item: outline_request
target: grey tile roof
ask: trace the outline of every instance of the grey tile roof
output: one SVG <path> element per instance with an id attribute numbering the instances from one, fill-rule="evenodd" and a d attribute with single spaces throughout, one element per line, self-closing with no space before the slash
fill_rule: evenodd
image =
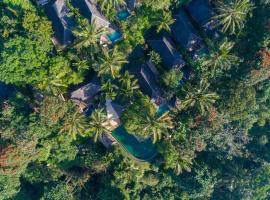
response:
<path id="1" fill-rule="evenodd" d="M 109 21 L 105 16 L 103 16 L 97 8 L 97 5 L 95 1 L 93 0 L 72 0 L 72 4 L 76 7 L 78 8 L 82 15 L 86 18 L 92 23 L 96 23 L 97 28 L 109 27 L 111 23 Z"/>
<path id="2" fill-rule="evenodd" d="M 153 37 L 147 41 L 151 48 L 158 53 L 161 57 L 163 65 L 168 69 L 175 68 L 181 68 L 185 65 L 185 61 L 183 59 L 181 55 L 177 50 L 174 43 L 173 42 L 168 36 L 162 35 L 158 35 L 160 36 Z"/>
<path id="3" fill-rule="evenodd" d="M 189 11 L 191 15 L 194 19 L 199 25 L 203 26 L 208 23 L 215 14 L 210 5 L 209 0 L 192 0 L 187 6 L 187 10 Z"/>
<path id="4" fill-rule="evenodd" d="M 210 37 L 215 36 L 218 34 L 216 29 L 215 29 L 218 24 L 218 21 L 213 19 L 214 15 L 215 17 L 215 13 L 214 11 L 211 7 L 209 0 L 193 0 L 184 8 L 186 8 L 192 17 L 206 32 Z"/>
<path id="5" fill-rule="evenodd" d="M 134 10 L 136 6 L 137 2 L 137 0 L 126 0 L 126 4 L 128 9 L 130 10 Z"/>
<path id="6" fill-rule="evenodd" d="M 120 119 L 121 115 L 123 112 L 125 108 L 125 106 L 123 106 L 119 103 L 118 103 L 115 101 L 113 101 L 109 99 L 107 99 L 106 102 L 106 106 L 107 116 L 111 117 L 113 119 Z"/>
<path id="7" fill-rule="evenodd" d="M 171 27 L 171 32 L 173 37 L 178 44 L 185 49 L 190 52 L 195 52 L 200 49 L 204 46 L 203 43 L 202 39 L 199 35 L 197 31 L 191 23 L 188 18 L 183 9 L 179 9 L 177 13 L 175 15 L 175 22 Z"/>
<path id="8" fill-rule="evenodd" d="M 94 78 L 91 82 L 72 92 L 71 93 L 71 100 L 78 104 L 80 104 L 80 102 L 84 102 L 84 103 L 88 104 L 88 103 L 97 93 L 101 91 L 101 86 L 98 79 L 96 78 Z"/>
<path id="9" fill-rule="evenodd" d="M 49 3 L 50 0 L 35 0 L 36 4 L 41 5 L 47 5 L 45 4 Z"/>
<path id="10" fill-rule="evenodd" d="M 71 2 L 74 7 L 79 9 L 79 11 L 83 17 L 87 18 L 90 22 L 91 21 L 92 15 L 92 14 L 89 8 L 87 2 L 89 1 L 85 0 L 72 0 Z"/>
<path id="11" fill-rule="evenodd" d="M 57 0 L 52 4 L 46 7 L 46 10 L 48 17 L 52 22 L 54 33 L 57 40 L 59 42 L 63 45 L 66 45 L 72 43 L 74 39 L 74 37 L 72 34 L 71 28 L 75 26 L 75 21 L 73 17 L 69 16 L 69 10 L 67 6 L 64 1 L 65 0 Z"/>
<path id="12" fill-rule="evenodd" d="M 138 81 L 141 91 L 146 95 L 153 99 L 157 99 L 161 94 L 161 90 L 156 80 L 156 78 L 147 63 L 145 63 L 138 65 L 134 66 L 130 69 L 129 70 L 131 74 L 133 74 Z"/>

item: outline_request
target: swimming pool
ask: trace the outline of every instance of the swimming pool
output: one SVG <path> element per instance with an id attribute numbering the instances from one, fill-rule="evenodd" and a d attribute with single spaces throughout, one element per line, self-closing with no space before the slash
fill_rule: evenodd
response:
<path id="1" fill-rule="evenodd" d="M 162 105 L 160 105 L 157 109 L 156 113 L 158 114 L 156 115 L 161 115 L 170 110 L 168 106 L 169 105 L 164 104 Z"/>
<path id="2" fill-rule="evenodd" d="M 122 37 L 121 33 L 116 31 L 114 32 L 113 32 L 109 34 L 108 35 L 108 39 L 109 37 L 110 41 L 114 43 L 115 42 L 119 41 Z"/>
<path id="3" fill-rule="evenodd" d="M 122 10 L 118 12 L 117 15 L 117 19 L 120 20 L 126 20 L 129 15 L 129 12 L 126 10 Z"/>
<path id="4" fill-rule="evenodd" d="M 118 142 L 124 150 L 130 154 L 131 154 L 132 157 L 140 161 L 148 161 L 155 157 L 156 153 L 156 149 L 153 143 L 152 142 L 151 138 L 146 139 L 142 141 L 140 141 L 133 135 L 127 132 L 127 130 L 123 127 L 125 126 L 120 126 L 112 131 L 112 135 Z"/>

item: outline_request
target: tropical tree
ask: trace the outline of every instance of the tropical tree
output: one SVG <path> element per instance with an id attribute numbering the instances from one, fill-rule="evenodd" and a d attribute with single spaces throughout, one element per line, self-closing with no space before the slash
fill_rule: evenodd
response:
<path id="1" fill-rule="evenodd" d="M 89 126 L 89 125 L 83 113 L 81 113 L 77 111 L 73 112 L 75 113 L 69 113 L 64 122 L 64 124 L 61 130 L 60 129 L 60 133 L 66 132 L 75 140 L 77 136 L 78 135 L 82 136 L 86 136 L 87 134 L 87 130 Z"/>
<path id="2" fill-rule="evenodd" d="M 91 47 L 92 48 L 97 48 L 97 44 L 99 43 L 101 36 L 102 36 L 107 33 L 106 32 L 104 28 L 97 28 L 96 23 L 94 22 L 90 24 L 87 20 L 83 20 L 79 27 L 78 25 L 72 32 L 76 38 L 73 47 L 79 50 L 83 48 Z"/>
<path id="3" fill-rule="evenodd" d="M 167 133 L 168 133 L 168 129 L 172 129 L 173 127 L 172 119 L 169 115 L 169 112 L 167 112 L 160 116 L 156 114 L 154 115 L 149 115 L 142 119 L 141 124 L 140 133 L 144 136 L 152 135 L 153 139 L 153 143 L 155 143 L 163 137 L 161 136 Z"/>
<path id="4" fill-rule="evenodd" d="M 212 104 L 214 104 L 219 97 L 215 92 L 209 92 L 209 88 L 210 84 L 205 80 L 201 80 L 199 86 L 197 87 L 189 87 L 188 90 L 185 90 L 186 95 L 184 99 L 180 104 L 179 107 L 181 109 L 185 109 L 189 107 L 194 107 L 198 109 L 200 113 L 204 115 L 207 112 L 205 111 L 209 111 L 212 106 Z"/>
<path id="5" fill-rule="evenodd" d="M 97 0 L 97 1 L 100 5 L 101 9 L 104 10 L 107 8 L 108 4 L 110 4 L 113 8 L 117 8 L 126 4 L 125 0 Z"/>
<path id="6" fill-rule="evenodd" d="M 135 91 L 139 89 L 138 80 L 136 79 L 134 79 L 134 75 L 132 75 L 127 71 L 121 76 L 120 80 L 121 86 L 121 88 L 120 88 L 123 95 L 125 97 L 129 99 L 132 99 L 130 98 L 134 97 Z"/>
<path id="7" fill-rule="evenodd" d="M 170 32 L 170 25 L 174 23 L 175 20 L 172 17 L 172 16 L 171 12 L 170 12 L 166 10 L 167 11 L 163 11 L 162 16 L 163 17 L 158 18 L 154 23 L 156 26 L 157 27 L 157 31 L 158 33 L 163 29 L 169 32 Z"/>
<path id="8" fill-rule="evenodd" d="M 224 32 L 228 32 L 230 34 L 235 34 L 239 31 L 245 26 L 245 22 L 248 15 L 252 10 L 253 9 L 253 5 L 250 0 L 236 0 L 222 1 L 218 0 L 216 4 L 217 4 L 217 11 L 219 14 L 214 18 L 219 20 L 223 27 L 222 29 Z"/>
<path id="9" fill-rule="evenodd" d="M 205 67 L 210 68 L 212 76 L 217 72 L 219 72 L 223 70 L 229 70 L 234 63 L 235 65 L 238 60 L 238 57 L 230 52 L 234 46 L 234 43 L 233 43 L 226 40 L 221 43 L 216 51 L 212 53 L 208 56 L 205 59 L 202 63 L 202 66 Z"/>
<path id="10" fill-rule="evenodd" d="M 150 58 L 150 60 L 153 64 L 158 65 L 161 63 L 161 59 L 160 55 L 156 52 L 152 50 L 153 51 L 150 51 L 148 55 Z"/>
<path id="11" fill-rule="evenodd" d="M 116 95 L 117 97 L 117 92 L 116 92 L 118 88 L 118 87 L 109 80 L 107 81 L 103 84 L 102 85 L 102 91 L 104 91 L 106 95 L 106 98 L 113 99 L 111 100 L 115 99 Z"/>
<path id="12" fill-rule="evenodd" d="M 181 79 L 182 81 L 183 76 L 183 72 L 179 69 L 171 69 L 171 70 L 164 73 L 161 77 L 162 81 L 166 86 L 168 88 L 172 89 L 176 89 L 180 84 Z"/>
<path id="13" fill-rule="evenodd" d="M 101 55 L 99 55 L 98 60 L 93 66 L 95 71 L 97 72 L 98 76 L 109 76 L 113 78 L 113 79 L 119 76 L 119 73 L 123 64 L 127 63 L 125 56 L 120 52 L 119 52 L 117 47 L 112 48 L 114 49 L 108 50 L 104 48 L 102 50 Z"/>
<path id="14" fill-rule="evenodd" d="M 94 135 L 94 141 L 97 142 L 97 140 L 103 136 L 103 134 L 109 134 L 110 132 L 107 126 L 107 120 L 106 115 L 103 109 L 97 109 L 95 110 L 94 110 L 91 116 L 90 121 L 90 128 L 88 130 L 90 133 Z"/>
<path id="15" fill-rule="evenodd" d="M 161 154 L 163 155 L 164 159 L 165 168 L 168 169 L 173 169 L 176 174 L 177 175 L 181 174 L 183 171 L 187 171 L 190 172 L 193 163 L 192 162 L 193 157 L 187 152 L 183 149 L 181 149 L 179 144 L 172 143 L 171 141 L 164 141 L 158 145 L 158 149 Z"/>

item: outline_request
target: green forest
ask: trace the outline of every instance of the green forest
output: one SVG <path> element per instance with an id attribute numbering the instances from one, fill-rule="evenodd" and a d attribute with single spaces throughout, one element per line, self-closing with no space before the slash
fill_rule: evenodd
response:
<path id="1" fill-rule="evenodd" d="M 0 0 L 0 200 L 189 200 L 270 200 L 270 11 L 270 0 Z"/>

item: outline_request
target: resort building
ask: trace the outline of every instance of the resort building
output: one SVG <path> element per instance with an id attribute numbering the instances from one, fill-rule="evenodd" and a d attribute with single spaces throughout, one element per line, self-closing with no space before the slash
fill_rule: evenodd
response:
<path id="1" fill-rule="evenodd" d="M 49 19 L 51 20 L 54 32 L 53 44 L 58 45 L 67 45 L 71 44 L 74 40 L 74 37 L 71 30 L 75 25 L 75 20 L 74 18 L 70 16 L 70 11 L 66 4 L 64 0 L 58 0 L 53 3 L 46 6 L 46 12 L 48 16 Z"/>
<path id="2" fill-rule="evenodd" d="M 175 21 L 171 27 L 171 33 L 174 40 L 184 49 L 191 54 L 193 58 L 198 58 L 200 54 L 206 51 L 206 48 L 204 44 L 202 39 L 197 31 L 194 27 L 185 13 L 184 9 L 179 9 L 175 15 L 174 14 Z"/>
<path id="3" fill-rule="evenodd" d="M 150 97 L 150 98 L 154 103 L 158 103 L 158 101 L 160 101 L 161 96 L 161 92 L 162 92 L 160 87 L 156 80 L 156 77 L 151 68 L 149 65 L 149 63 L 143 63 L 139 65 L 136 65 L 130 69 L 129 70 L 131 74 L 133 74 L 138 81 L 140 88 L 143 93 L 144 94 Z"/>
<path id="4" fill-rule="evenodd" d="M 121 125 L 121 123 L 120 119 L 121 115 L 125 108 L 126 107 L 115 101 L 110 100 L 112 99 L 106 99 L 105 107 L 106 107 L 107 116 L 108 122 L 110 127 L 114 129 Z"/>
<path id="5" fill-rule="evenodd" d="M 103 43 L 107 42 L 105 41 L 110 41 L 113 43 L 121 39 L 122 37 L 121 33 L 118 31 L 117 27 L 113 24 L 103 15 L 102 14 L 98 8 L 98 6 L 94 0 L 72 0 L 72 3 L 75 8 L 78 8 L 83 17 L 84 17 L 88 19 L 90 23 L 95 23 L 97 28 L 98 29 L 103 28 L 107 31 L 107 35 L 103 35 L 105 36 L 101 39 L 102 44 Z"/>
<path id="6" fill-rule="evenodd" d="M 70 98 L 75 104 L 79 106 L 79 107 L 82 112 L 86 112 L 89 116 L 94 108 L 94 103 L 93 101 L 95 96 L 99 94 L 101 91 L 101 85 L 97 77 L 95 77 L 91 82 L 71 92 L 71 96 Z"/>
<path id="7" fill-rule="evenodd" d="M 219 34 L 217 29 L 216 28 L 218 24 L 218 21 L 212 18 L 215 16 L 215 13 L 211 7 L 209 0 L 192 0 L 185 8 L 191 16 L 193 19 L 199 26 L 203 28 L 203 29 L 210 38 L 218 37 Z"/>
<path id="8" fill-rule="evenodd" d="M 166 69 L 179 68 L 183 68 L 181 67 L 185 66 L 185 62 L 182 57 L 178 50 L 177 50 L 175 45 L 169 36 L 168 36 L 164 34 L 158 34 L 160 35 L 154 34 L 156 35 L 151 36 L 151 38 L 147 40 L 147 42 L 152 49 L 160 55 L 162 62 L 162 63 Z"/>

